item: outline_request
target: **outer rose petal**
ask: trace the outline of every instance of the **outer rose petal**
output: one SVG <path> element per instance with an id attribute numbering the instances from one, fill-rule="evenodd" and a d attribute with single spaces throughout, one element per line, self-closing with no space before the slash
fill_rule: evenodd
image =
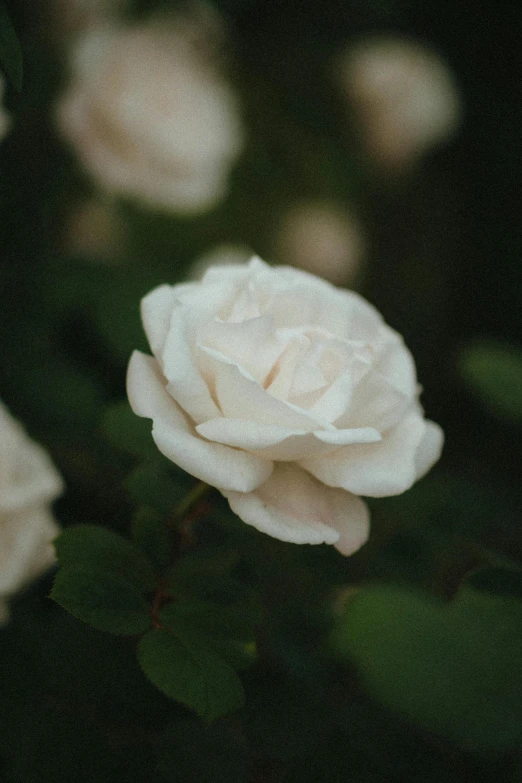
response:
<path id="1" fill-rule="evenodd" d="M 156 360 L 135 350 L 129 364 L 127 379 L 127 389 L 130 404 L 136 414 L 153 420 L 152 436 L 160 451 L 170 460 L 195 477 L 220 489 L 248 492 L 254 489 L 266 480 L 272 471 L 272 462 L 253 455 L 204 440 L 197 435 L 193 427 L 167 391 Z"/>
<path id="2" fill-rule="evenodd" d="M 421 414 L 415 410 L 408 415 L 395 427 L 384 434 L 381 442 L 373 444 L 348 446 L 340 449 L 334 453 L 316 460 L 303 460 L 300 465 L 321 481 L 330 486 L 342 488 L 357 495 L 373 497 L 382 497 L 400 494 L 410 488 L 418 476 L 416 461 L 416 454 L 426 434 L 427 425 Z M 427 442 L 427 450 L 431 454 L 433 446 Z M 422 456 L 422 464 L 429 464 L 429 460 Z"/>
<path id="3" fill-rule="evenodd" d="M 439 458 L 443 447 L 444 437 L 442 429 L 434 422 L 426 420 L 426 429 L 423 437 L 415 455 L 416 480 L 424 476 L 431 468 Z"/>
<path id="4" fill-rule="evenodd" d="M 251 451 L 267 459 L 283 461 L 293 461 L 308 457 L 330 453 L 341 446 L 354 443 L 372 443 L 380 440 L 380 434 L 371 428 L 346 430 L 308 432 L 304 430 L 295 430 L 274 425 L 259 424 L 255 421 L 225 418 L 221 417 L 207 421 L 196 427 L 197 432 L 208 440 Z"/>
<path id="5" fill-rule="evenodd" d="M 144 330 L 146 334 L 151 348 L 156 358 L 160 358 L 162 353 L 169 330 L 172 312 L 176 296 L 176 290 L 174 286 L 166 285 L 162 285 L 154 289 L 141 300 L 141 314 Z"/>
<path id="6" fill-rule="evenodd" d="M 336 549 L 342 554 L 346 556 L 350 555 L 357 551 L 368 539 L 370 523 L 370 514 L 367 506 L 362 499 L 357 496 L 342 490 L 337 490 L 331 489 L 331 491 L 337 492 L 341 492 L 344 497 L 342 499 L 345 517 L 336 522 L 335 526 L 340 534 L 340 538 L 335 545 Z"/>
<path id="7" fill-rule="evenodd" d="M 302 544 L 335 544 L 343 554 L 352 553 L 365 542 L 368 532 L 368 513 L 364 503 L 359 499 L 344 491 L 330 488 L 320 483 L 294 464 L 277 464 L 271 477 L 253 493 L 223 492 L 234 512 L 246 523 L 267 534 L 284 541 Z"/>

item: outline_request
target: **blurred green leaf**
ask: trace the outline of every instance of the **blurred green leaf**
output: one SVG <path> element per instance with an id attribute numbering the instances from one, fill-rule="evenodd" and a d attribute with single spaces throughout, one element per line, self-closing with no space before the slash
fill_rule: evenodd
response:
<path id="1" fill-rule="evenodd" d="M 223 606 L 209 602 L 178 603 L 174 602 L 164 607 L 159 614 L 161 624 L 187 643 L 206 648 L 219 654 L 236 669 L 241 669 L 251 665 L 255 656 L 255 634 L 251 614 L 243 608 Z"/>
<path id="2" fill-rule="evenodd" d="M 234 669 L 215 653 L 207 649 L 188 645 L 166 629 L 154 629 L 143 636 L 138 646 L 138 660 L 145 674 L 157 688 L 170 697 L 186 705 L 208 722 L 239 708 L 243 702 L 244 694 L 242 685 Z"/>
<path id="3" fill-rule="evenodd" d="M 167 568 L 169 562 L 169 533 L 166 521 L 165 516 L 154 510 L 146 506 L 141 506 L 132 517 L 131 524 L 132 539 L 148 557 L 161 573 Z"/>
<path id="4" fill-rule="evenodd" d="M 166 516 L 172 513 L 186 494 L 193 479 L 180 473 L 174 473 L 166 463 L 155 461 L 140 465 L 125 479 L 124 484 L 131 497 L 137 504 L 147 506 Z"/>
<path id="5" fill-rule="evenodd" d="M 141 634 L 150 627 L 150 610 L 148 605 L 129 583 L 94 567 L 68 566 L 59 570 L 50 596 L 72 615 L 99 630 L 117 634 Z"/>
<path id="6" fill-rule="evenodd" d="M 489 567 L 477 570 L 470 575 L 467 580 L 467 584 L 477 590 L 481 590 L 491 594 L 522 599 L 522 571 L 518 570 L 498 567 Z"/>
<path id="7" fill-rule="evenodd" d="M 498 414 L 522 422 L 522 351 L 510 345 L 491 341 L 484 341 L 468 347 L 461 352 L 459 363 L 462 376 L 469 386 L 481 399 L 485 404 Z"/>
<path id="8" fill-rule="evenodd" d="M 253 753 L 259 756 L 285 762 L 303 755 L 315 754 L 325 743 L 332 730 L 335 717 L 328 705 L 311 695 L 305 687 L 281 675 L 262 673 L 255 673 L 248 680 L 246 686 L 246 703 L 243 711 L 245 732 L 250 742 Z"/>
<path id="9" fill-rule="evenodd" d="M 54 542 L 58 559 L 61 565 L 73 567 L 77 566 L 92 567 L 99 569 L 109 574 L 127 581 L 137 589 L 144 592 L 154 589 L 156 582 L 155 571 L 150 561 L 137 546 L 127 539 L 101 526 L 82 524 L 68 528 L 62 532 Z"/>
<path id="10" fill-rule="evenodd" d="M 403 713 L 426 728 L 448 734 L 467 745 L 500 750 L 519 745 L 522 740 L 522 602 L 513 596 L 512 577 L 508 577 L 511 586 L 507 594 L 485 591 L 486 581 L 478 591 L 473 583 L 465 584 L 452 602 L 445 604 L 428 595 L 410 592 L 396 586 L 379 586 L 361 589 L 338 618 L 331 639 L 332 649 L 339 658 L 353 660 L 358 666 L 371 694 L 388 706 Z"/>
<path id="11" fill-rule="evenodd" d="M 152 425 L 151 421 L 140 417 L 134 414 L 128 402 L 123 401 L 107 407 L 102 418 L 102 429 L 108 441 L 115 447 L 135 456 L 139 456 L 157 453 L 157 448 L 151 436 Z"/>
<path id="12" fill-rule="evenodd" d="M 248 771 L 248 747 L 241 734 L 224 721 L 219 721 L 207 726 L 195 720 L 184 720 L 167 727 L 161 734 L 159 741 L 157 769 L 169 783 L 245 783 L 249 780 Z"/>
<path id="13" fill-rule="evenodd" d="M 7 75 L 19 92 L 22 88 L 23 74 L 23 58 L 21 49 L 17 35 L 3 2 L 0 2 L 0 63 Z"/>

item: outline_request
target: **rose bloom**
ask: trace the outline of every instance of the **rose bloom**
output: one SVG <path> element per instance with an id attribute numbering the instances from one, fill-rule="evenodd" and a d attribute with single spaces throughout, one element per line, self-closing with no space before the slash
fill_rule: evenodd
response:
<path id="1" fill-rule="evenodd" d="M 62 481 L 45 450 L 29 438 L 20 424 L 14 420 L 5 407 L 0 402 L 0 622 L 5 622 L 9 615 L 7 599 L 27 583 L 40 575 L 56 561 L 52 543 L 59 530 L 51 512 L 50 504 L 63 490 Z"/>
<path id="2" fill-rule="evenodd" d="M 444 140 L 456 130 L 460 120 L 460 103 L 457 89 L 447 65 L 436 53 L 418 43 L 398 38 L 377 37 L 363 41 L 341 57 L 338 63 L 339 73 L 344 90 L 358 117 L 366 148 L 371 156 L 381 165 L 390 169 L 399 169 L 417 160 L 423 153 Z"/>
<path id="3" fill-rule="evenodd" d="M 322 277 L 337 285 L 353 284 L 357 276 L 364 251 L 364 239 L 362 230 L 355 216 L 333 204 L 311 201 L 294 204 L 283 217 L 275 241 L 275 257 L 284 258 L 290 264 Z"/>
<path id="4" fill-rule="evenodd" d="M 112 193 L 141 200 L 152 207 L 187 214 L 205 211 L 216 205 L 225 196 L 230 168 L 241 150 L 243 139 L 236 98 L 217 67 L 212 34 L 206 42 L 204 28 L 199 38 L 191 25 L 160 24 L 156 22 L 145 26 L 107 28 L 89 31 L 79 42 L 72 65 L 72 79 L 58 106 L 57 121 L 62 134 L 74 148 L 85 168 L 102 188 Z"/>
<path id="5" fill-rule="evenodd" d="M 270 267 L 255 257 L 248 264 L 210 268 L 201 281 L 156 288 L 142 300 L 142 318 L 154 357 L 135 351 L 129 363 L 127 385 L 129 399 L 135 414 L 153 419 L 152 435 L 160 451 L 181 468 L 220 490 L 241 520 L 274 537 L 294 543 L 333 544 L 346 556 L 362 546 L 368 535 L 369 512 L 360 495 L 379 497 L 403 493 L 439 458 L 443 437 L 439 427 L 423 418 L 413 360 L 400 335 L 386 325 L 378 312 L 358 294 L 340 289 L 305 272 L 288 267 Z"/>

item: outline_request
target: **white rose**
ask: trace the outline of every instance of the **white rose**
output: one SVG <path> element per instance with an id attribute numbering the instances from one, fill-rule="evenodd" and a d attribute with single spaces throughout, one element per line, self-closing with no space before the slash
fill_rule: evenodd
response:
<path id="1" fill-rule="evenodd" d="M 60 130 L 73 147 L 87 170 L 101 187 L 112 193 L 138 199 L 154 207 L 187 214 L 201 212 L 214 206 L 225 195 L 229 170 L 242 148 L 243 136 L 235 97 L 214 63 L 202 40 L 198 40 L 192 28 L 155 23 L 145 26 L 107 28 L 89 31 L 79 43 L 74 60 L 72 80 L 58 107 L 57 119 Z M 212 50 L 213 43 L 207 41 L 207 49 Z"/>
<path id="2" fill-rule="evenodd" d="M 54 550 L 51 542 L 60 531 L 51 513 L 50 504 L 63 490 L 62 481 L 45 450 L 29 438 L 20 424 L 14 420 L 5 407 L 0 402 L 0 623 L 6 621 L 9 615 L 7 599 L 24 585 L 44 572 L 55 560 Z"/>
<path id="3" fill-rule="evenodd" d="M 287 267 L 271 268 L 255 257 L 248 265 L 209 268 L 202 281 L 156 288 L 142 300 L 142 319 L 155 358 L 136 351 L 129 362 L 127 389 L 133 412 L 153 420 L 152 435 L 160 451 L 181 468 L 220 490 L 240 519 L 275 538 L 296 543 L 333 544 L 345 555 L 362 546 L 368 535 L 368 509 L 358 495 L 379 497 L 403 493 L 439 458 L 443 437 L 439 427 L 423 418 L 413 360 L 401 337 L 385 324 L 379 313 L 359 295 L 336 287 L 305 272 Z"/>
<path id="4" fill-rule="evenodd" d="M 339 67 L 342 84 L 359 117 L 368 152 L 383 166 L 398 169 L 413 162 L 426 151 L 448 137 L 458 126 L 461 113 L 459 96 L 451 73 L 445 62 L 434 52 L 418 43 L 404 39 L 378 36 L 363 41 L 340 58 Z"/>

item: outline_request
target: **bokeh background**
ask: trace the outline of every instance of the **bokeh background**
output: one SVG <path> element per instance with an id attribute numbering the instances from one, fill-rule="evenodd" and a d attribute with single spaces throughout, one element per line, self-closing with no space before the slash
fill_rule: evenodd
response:
<path id="1" fill-rule="evenodd" d="M 186 478 L 157 469 L 145 488 L 121 484 L 137 463 L 116 416 L 125 400 L 125 368 L 133 348 L 147 349 L 138 316 L 139 300 L 152 286 L 197 275 L 209 260 L 242 260 L 254 252 L 270 261 L 296 264 L 363 293 L 404 337 L 415 357 L 427 416 L 441 424 L 447 437 L 443 457 L 431 474 L 403 496 L 371 502 L 373 526 L 369 544 L 347 561 L 326 548 L 297 548 L 233 529 L 246 581 L 260 591 L 270 612 L 258 640 L 258 662 L 244 674 L 247 702 L 242 711 L 209 727 L 153 690 L 134 663 L 132 641 L 105 636 L 68 617 L 47 598 L 52 579 L 47 575 L 15 600 L 11 622 L 0 634 L 0 776 L 6 783 L 204 781 L 267 783 L 319 781 L 522 781 L 522 501 L 521 483 L 522 359 L 520 15 L 512 3 L 415 3 L 398 0 L 215 0 L 213 4 L 154 1 L 13 0 L 2 5 L 16 30 L 23 57 L 22 88 L 14 45 L 3 35 L 5 133 L 0 148 L 0 398 L 50 452 L 69 489 L 55 508 L 61 526 L 90 521 L 126 533 L 135 492 L 184 492 Z M 146 118 L 164 116 L 176 115 L 172 160 L 169 135 L 149 141 Z M 132 27 L 149 31 L 146 45 L 110 36 Z M 169 73 L 187 94 L 178 113 Z M 365 63 L 376 44 L 385 46 L 378 65 Z M 113 159 L 124 162 L 125 178 L 111 169 Z M 141 124 L 133 127 L 133 88 Z M 113 157 L 96 158 L 106 142 Z M 100 40 L 110 30 L 103 61 Z"/>

